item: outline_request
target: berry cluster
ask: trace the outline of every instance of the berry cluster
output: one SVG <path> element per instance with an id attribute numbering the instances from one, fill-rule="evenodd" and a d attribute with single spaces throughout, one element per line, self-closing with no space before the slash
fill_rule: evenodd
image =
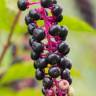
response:
<path id="1" fill-rule="evenodd" d="M 28 31 L 31 36 L 31 38 L 29 41 L 29 43 L 32 49 L 31 57 L 34 62 L 34 67 L 36 70 L 36 79 L 39 80 L 43 80 L 43 86 L 42 91 L 45 96 L 69 96 L 69 91 L 72 80 L 70 76 L 70 70 L 72 67 L 72 65 L 70 61 L 67 57 L 68 52 L 69 54 L 70 49 L 68 45 L 65 41 L 68 33 L 68 29 L 64 26 L 61 26 L 57 24 L 62 21 L 63 18 L 62 13 L 62 8 L 58 5 L 56 0 L 40 0 L 40 2 L 31 2 L 31 3 L 27 0 L 19 0 L 18 2 L 18 6 L 21 11 L 23 11 L 30 7 L 30 5 L 36 4 L 40 4 L 40 8 L 32 9 L 30 10 L 28 14 L 25 18 L 25 21 L 28 26 Z M 43 26 L 39 26 L 37 22 L 38 20 L 42 20 L 44 21 L 44 25 Z M 51 16 L 50 14 L 51 12 Z"/>

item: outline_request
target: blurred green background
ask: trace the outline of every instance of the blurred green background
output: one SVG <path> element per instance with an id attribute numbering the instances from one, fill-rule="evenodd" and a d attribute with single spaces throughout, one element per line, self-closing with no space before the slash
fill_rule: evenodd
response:
<path id="1" fill-rule="evenodd" d="M 69 46 L 70 44 L 71 49 L 70 54 L 67 56 L 72 59 L 73 64 L 73 68 L 71 74 L 73 78 L 73 82 L 72 86 L 74 87 L 75 92 L 75 96 L 96 96 L 96 30 L 93 25 L 88 24 L 88 22 L 85 22 L 82 15 L 79 10 L 76 6 L 76 0 L 58 0 L 59 4 L 63 7 L 64 10 L 63 15 L 64 13 L 64 20 L 59 24 L 63 25 L 68 26 L 69 30 L 69 35 L 67 39 Z M 22 58 L 28 56 L 30 56 L 30 52 L 28 44 L 28 40 L 29 36 L 26 34 L 27 30 L 27 27 L 24 22 L 24 18 L 28 11 L 22 13 L 14 31 L 14 33 L 11 40 L 11 44 L 3 60 L 1 65 L 0 63 L 0 96 L 34 96 L 34 95 L 38 96 L 42 96 L 41 91 L 41 84 L 42 83 L 38 84 L 34 77 L 34 72 L 35 72 L 33 68 L 32 61 L 30 60 L 23 61 Z M 17 4 L 17 0 L 0 0 L 0 56 L 4 48 L 5 44 L 6 44 L 12 23 L 18 11 Z M 89 0 L 90 3 L 91 1 L 92 6 L 92 10 L 94 14 L 94 22 L 96 22 L 96 0 Z M 13 55 L 15 49 L 16 53 L 15 58 Z M 39 0 L 35 0 L 33 1 L 37 1 Z"/>

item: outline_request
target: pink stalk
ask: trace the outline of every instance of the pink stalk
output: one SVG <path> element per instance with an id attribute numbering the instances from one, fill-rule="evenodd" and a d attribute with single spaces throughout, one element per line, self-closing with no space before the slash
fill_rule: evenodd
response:
<path id="1" fill-rule="evenodd" d="M 44 8 L 42 8 L 43 13 L 42 11 L 43 15 L 43 16 L 45 24 L 45 28 L 46 28 L 45 32 L 47 37 L 49 49 L 48 51 L 51 52 L 53 51 L 51 49 L 52 47 L 50 39 L 50 36 L 48 32 L 50 25 L 48 20 L 47 17 L 46 13 Z"/>
<path id="2" fill-rule="evenodd" d="M 30 2 L 27 0 L 26 2 L 28 3 L 26 3 L 29 9 L 29 6 L 33 5 L 40 4 L 40 2 Z"/>

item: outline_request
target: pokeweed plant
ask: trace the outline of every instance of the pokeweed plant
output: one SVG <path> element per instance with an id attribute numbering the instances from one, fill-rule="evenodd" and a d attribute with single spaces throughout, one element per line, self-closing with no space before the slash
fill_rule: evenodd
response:
<path id="1" fill-rule="evenodd" d="M 62 21 L 63 19 L 62 11 L 63 11 L 61 7 L 58 5 L 56 0 L 41 0 L 38 2 L 31 2 L 27 0 L 18 0 L 17 4 L 19 9 L 22 11 L 24 11 L 30 7 L 36 4 L 38 5 L 39 3 L 40 7 L 39 8 L 31 9 L 25 18 L 26 25 L 28 26 L 28 31 L 31 36 L 31 38 L 29 41 L 29 43 L 32 49 L 31 56 L 31 57 L 34 62 L 34 67 L 36 70 L 35 76 L 37 80 L 42 80 L 43 85 L 42 90 L 42 94 L 43 92 L 44 96 L 73 96 L 73 90 L 71 86 L 72 82 L 72 79 L 70 75 L 70 71 L 72 67 L 72 64 L 70 60 L 68 59 L 67 54 L 69 53 L 70 49 L 69 45 L 66 42 L 66 38 L 68 34 L 68 30 L 67 27 L 58 25 L 58 23 Z M 37 22 L 39 20 L 40 20 L 44 21 L 44 25 L 40 26 L 39 26 Z"/>

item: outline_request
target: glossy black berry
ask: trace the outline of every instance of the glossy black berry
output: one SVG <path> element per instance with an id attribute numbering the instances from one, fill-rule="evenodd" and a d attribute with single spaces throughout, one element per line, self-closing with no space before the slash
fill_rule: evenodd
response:
<path id="1" fill-rule="evenodd" d="M 65 27 L 61 26 L 61 32 L 59 33 L 59 37 L 60 36 L 62 40 L 66 40 L 67 34 L 68 36 L 68 31 L 67 27 Z"/>
<path id="2" fill-rule="evenodd" d="M 39 20 L 40 19 L 40 15 L 35 9 L 31 9 L 29 12 L 29 16 L 34 20 Z"/>
<path id="3" fill-rule="evenodd" d="M 63 20 L 63 16 L 61 15 L 56 17 L 56 22 L 61 22 Z"/>
<path id="4" fill-rule="evenodd" d="M 52 65 L 60 63 L 60 56 L 54 53 L 49 55 L 48 56 L 48 60 L 49 64 L 53 64 Z"/>
<path id="5" fill-rule="evenodd" d="M 62 73 L 61 71 L 61 78 L 67 80 L 69 77 L 70 79 L 70 70 L 69 69 L 65 69 Z"/>
<path id="6" fill-rule="evenodd" d="M 42 80 L 44 77 L 45 76 L 43 71 L 39 69 L 37 69 L 35 75 L 36 73 L 36 79 L 38 80 Z"/>
<path id="7" fill-rule="evenodd" d="M 45 96 L 46 93 L 46 90 L 43 86 L 42 91 L 42 92 Z"/>
<path id="8" fill-rule="evenodd" d="M 33 31 L 36 27 L 37 26 L 33 23 L 30 23 L 28 26 L 28 31 L 30 35 L 33 35 Z"/>
<path id="9" fill-rule="evenodd" d="M 56 0 L 52 0 L 53 5 L 54 4 L 57 4 L 57 1 Z"/>
<path id="10" fill-rule="evenodd" d="M 54 5 L 52 10 L 52 14 L 55 16 L 60 16 L 62 12 L 62 9 L 59 5 L 55 4 Z"/>
<path id="11" fill-rule="evenodd" d="M 63 42 L 59 45 L 58 49 L 59 51 L 59 52 L 65 55 L 67 55 L 69 53 L 70 49 L 67 43 Z"/>
<path id="12" fill-rule="evenodd" d="M 58 25 L 53 25 L 49 30 L 49 34 L 53 36 L 59 35 L 57 34 L 61 31 L 61 27 Z"/>
<path id="13" fill-rule="evenodd" d="M 22 11 L 26 10 L 27 8 L 27 4 L 26 0 L 18 0 L 17 4 L 19 9 Z"/>
<path id="14" fill-rule="evenodd" d="M 45 8 L 47 8 L 51 6 L 52 0 L 41 0 L 41 6 Z"/>
<path id="15" fill-rule="evenodd" d="M 52 78 L 48 77 L 45 77 L 43 80 L 43 84 L 44 88 L 49 89 L 52 87 L 53 83 L 53 82 Z"/>
<path id="16" fill-rule="evenodd" d="M 31 48 L 32 44 L 35 40 L 33 37 L 29 39 L 29 44 Z"/>
<path id="17" fill-rule="evenodd" d="M 37 60 L 39 57 L 41 55 L 35 52 L 33 50 L 31 54 L 31 59 L 33 60 Z"/>
<path id="18" fill-rule="evenodd" d="M 35 51 L 37 53 L 41 53 L 43 50 L 43 45 L 41 43 L 33 41 L 35 42 L 32 43 L 32 47 L 31 45 L 33 51 Z"/>
<path id="19" fill-rule="evenodd" d="M 48 72 L 51 77 L 53 78 L 57 78 L 60 74 L 61 73 L 59 67 L 51 67 Z"/>
<path id="20" fill-rule="evenodd" d="M 35 69 L 38 69 L 38 66 L 36 60 L 33 65 Z"/>
<path id="21" fill-rule="evenodd" d="M 39 58 L 36 62 L 36 64 L 34 64 L 38 67 L 36 68 L 42 69 L 46 68 L 48 63 L 47 64 L 47 59 L 45 58 Z"/>
<path id="22" fill-rule="evenodd" d="M 29 16 L 30 15 L 26 15 L 28 16 L 25 16 L 25 22 L 27 26 L 29 24 L 34 22 L 32 20 Z"/>
<path id="23" fill-rule="evenodd" d="M 39 40 L 39 42 L 45 38 L 45 33 L 43 29 L 41 28 L 37 28 L 36 29 L 35 28 L 33 32 L 33 36 L 38 42 Z"/>
<path id="24" fill-rule="evenodd" d="M 64 58 L 61 58 L 60 64 L 60 68 L 64 69 L 68 68 L 66 69 L 71 69 L 72 68 L 72 64 L 70 60 L 66 57 L 62 57 Z"/>
<path id="25" fill-rule="evenodd" d="M 70 77 L 66 79 L 69 83 L 70 86 L 72 83 L 72 78 Z"/>

